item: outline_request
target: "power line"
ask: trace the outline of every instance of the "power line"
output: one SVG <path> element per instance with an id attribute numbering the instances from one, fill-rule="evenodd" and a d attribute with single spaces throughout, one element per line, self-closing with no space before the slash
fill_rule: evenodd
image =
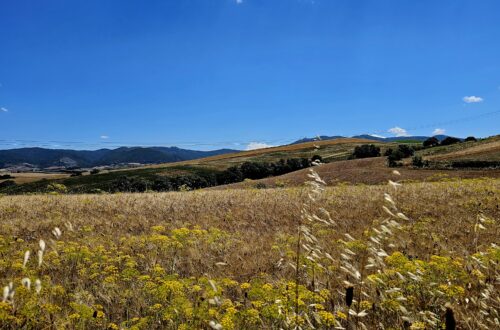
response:
<path id="1" fill-rule="evenodd" d="M 0 146 L 17 146 L 19 147 L 26 146 L 61 147 L 95 148 L 99 148 L 127 146 L 165 146 L 188 147 L 201 147 L 232 146 L 236 147 L 241 146 L 247 146 L 248 144 L 257 142 L 272 145 L 281 145 L 291 143 L 298 139 L 284 139 L 262 140 L 258 139 L 242 141 L 216 141 L 212 142 L 184 141 L 154 142 L 155 143 L 132 141 L 101 141 L 95 142 L 73 141 L 54 140 L 18 139 L 0 139 Z M 475 120 L 482 118 L 499 114 L 500 110 L 490 112 L 451 120 L 421 125 L 405 129 L 407 131 L 415 131 L 427 128 L 442 126 L 447 126 L 463 122 Z M 387 130 L 372 131 L 372 134 L 376 134 L 387 133 Z"/>

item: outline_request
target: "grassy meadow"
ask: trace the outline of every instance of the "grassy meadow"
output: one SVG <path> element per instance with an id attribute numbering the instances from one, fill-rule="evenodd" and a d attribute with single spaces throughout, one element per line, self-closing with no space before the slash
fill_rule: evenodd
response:
<path id="1" fill-rule="evenodd" d="M 358 329 L 475 329 L 499 328 L 499 229 L 500 179 L 467 179 L 444 182 L 400 183 L 406 176 L 393 174 L 390 184 L 326 187 L 320 178 L 310 173 L 308 185 L 302 187 L 275 189 L 208 190 L 162 193 L 84 195 L 25 195 L 0 197 L 0 272 L 4 298 L 0 305 L 0 329 Z"/>

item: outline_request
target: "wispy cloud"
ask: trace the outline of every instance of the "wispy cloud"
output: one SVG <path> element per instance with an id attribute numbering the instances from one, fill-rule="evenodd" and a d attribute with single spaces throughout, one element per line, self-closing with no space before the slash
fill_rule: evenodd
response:
<path id="1" fill-rule="evenodd" d="M 6 109 L 8 108 L 2 107 L 0 109 L 1 112 L 7 112 L 10 110 Z"/>
<path id="2" fill-rule="evenodd" d="M 446 130 L 441 128 L 438 128 L 434 129 L 434 130 L 432 134 L 435 135 L 442 135 L 446 133 Z"/>
<path id="3" fill-rule="evenodd" d="M 397 137 L 401 137 L 408 136 L 408 134 L 407 130 L 397 126 L 392 128 L 391 128 L 387 131 L 390 133 L 396 136 Z"/>
<path id="4" fill-rule="evenodd" d="M 109 136 L 107 135 L 101 135 L 100 138 L 103 139 L 109 139 Z"/>
<path id="5" fill-rule="evenodd" d="M 378 138 L 386 138 L 384 136 L 376 134 L 369 134 L 370 136 Z"/>
<path id="6" fill-rule="evenodd" d="M 476 96 L 466 96 L 462 98 L 465 103 L 478 103 L 483 102 L 483 98 Z"/>
<path id="7" fill-rule="evenodd" d="M 237 5 L 238 4 L 242 4 L 243 2 L 243 0 L 236 0 Z"/>
<path id="8" fill-rule="evenodd" d="M 272 147 L 274 146 L 261 142 L 251 142 L 247 145 L 246 150 L 252 150 L 266 148 Z"/>

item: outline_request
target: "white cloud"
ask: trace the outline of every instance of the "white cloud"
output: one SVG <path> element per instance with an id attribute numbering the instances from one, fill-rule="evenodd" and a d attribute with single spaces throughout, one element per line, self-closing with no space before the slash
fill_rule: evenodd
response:
<path id="1" fill-rule="evenodd" d="M 10 111 L 6 108 L 2 107 L 1 106 L 0 111 L 5 112 L 7 112 Z"/>
<path id="2" fill-rule="evenodd" d="M 251 142 L 247 145 L 246 150 L 252 150 L 266 148 L 272 147 L 274 146 L 261 142 Z"/>
<path id="3" fill-rule="evenodd" d="M 402 128 L 395 126 L 397 127 L 390 128 L 388 131 L 388 132 L 393 134 L 397 137 L 401 137 L 408 136 L 408 134 L 406 130 Z"/>
<path id="4" fill-rule="evenodd" d="M 441 135 L 445 134 L 446 130 L 441 128 L 438 128 L 434 129 L 434 130 L 432 134 L 435 135 Z"/>
<path id="5" fill-rule="evenodd" d="M 101 135 L 100 138 L 103 139 L 109 139 L 109 136 L 105 135 Z"/>
<path id="6" fill-rule="evenodd" d="M 236 0 L 237 5 L 238 4 L 242 4 L 243 2 L 243 0 Z"/>
<path id="7" fill-rule="evenodd" d="M 369 134 L 370 136 L 378 138 L 386 138 L 384 136 L 376 134 Z"/>
<path id="8" fill-rule="evenodd" d="M 462 98 L 465 103 L 479 103 L 483 101 L 483 98 L 476 96 L 466 96 Z"/>

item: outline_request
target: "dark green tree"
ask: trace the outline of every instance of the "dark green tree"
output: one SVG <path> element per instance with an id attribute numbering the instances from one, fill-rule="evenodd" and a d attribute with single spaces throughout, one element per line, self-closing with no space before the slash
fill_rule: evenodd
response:
<path id="1" fill-rule="evenodd" d="M 439 144 L 439 140 L 435 137 L 430 137 L 423 142 L 423 146 L 426 147 L 431 147 L 438 146 Z"/>
<path id="2" fill-rule="evenodd" d="M 442 140 L 440 144 L 444 146 L 448 145 L 457 144 L 455 143 L 460 143 L 461 141 L 460 139 L 453 137 L 447 137 L 443 140 Z"/>
<path id="3" fill-rule="evenodd" d="M 362 158 L 377 157 L 381 155 L 380 152 L 380 148 L 372 144 L 368 144 L 366 145 L 356 146 L 352 155 L 354 159 L 355 158 Z"/>

